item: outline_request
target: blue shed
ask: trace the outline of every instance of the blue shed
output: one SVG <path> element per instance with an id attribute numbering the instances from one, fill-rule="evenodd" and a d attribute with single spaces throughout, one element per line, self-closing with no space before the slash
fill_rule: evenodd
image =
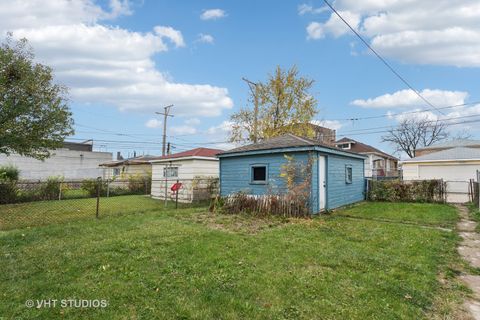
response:
<path id="1" fill-rule="evenodd" d="M 262 195 L 270 193 L 280 194 L 286 192 L 287 188 L 284 180 L 280 175 L 282 165 L 288 162 L 284 155 L 294 156 L 295 161 L 307 163 L 311 157 L 312 170 L 310 187 L 311 211 L 315 213 L 364 200 L 365 187 L 364 178 L 364 156 L 323 144 L 318 141 L 296 136 L 292 134 L 287 134 L 258 143 L 240 147 L 218 154 L 220 161 L 220 195 L 225 196 L 239 192 L 243 192 L 253 195 Z"/>

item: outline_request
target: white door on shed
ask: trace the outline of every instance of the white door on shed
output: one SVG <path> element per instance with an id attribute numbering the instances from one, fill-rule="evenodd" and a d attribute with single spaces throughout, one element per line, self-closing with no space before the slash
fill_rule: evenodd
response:
<path id="1" fill-rule="evenodd" d="M 319 175 L 318 179 L 319 187 L 319 211 L 321 211 L 325 209 L 326 201 L 326 165 L 325 156 L 319 155 L 318 163 L 319 167 L 319 171 L 318 169 Z"/>

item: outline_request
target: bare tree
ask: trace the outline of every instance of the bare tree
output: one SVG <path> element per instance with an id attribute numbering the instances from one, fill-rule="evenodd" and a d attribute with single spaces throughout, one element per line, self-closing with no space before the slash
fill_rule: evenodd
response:
<path id="1" fill-rule="evenodd" d="M 416 150 L 420 148 L 429 146 L 436 142 L 447 139 L 449 135 L 446 124 L 438 120 L 430 120 L 427 118 L 407 118 L 402 120 L 396 128 L 389 130 L 387 134 L 382 137 L 382 142 L 388 142 L 395 146 L 396 150 L 400 152 L 403 151 L 411 158 L 415 157 Z"/>

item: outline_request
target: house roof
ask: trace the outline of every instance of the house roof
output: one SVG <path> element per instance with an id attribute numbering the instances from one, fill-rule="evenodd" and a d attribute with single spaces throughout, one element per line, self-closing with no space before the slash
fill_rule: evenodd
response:
<path id="1" fill-rule="evenodd" d="M 399 159 L 378 149 L 374 147 L 355 140 L 347 137 L 345 137 L 335 142 L 337 143 L 336 144 L 348 143 L 352 143 L 352 145 L 350 151 L 357 153 L 363 154 L 374 153 L 379 154 L 385 157 L 392 159 L 398 160 Z"/>
<path id="2" fill-rule="evenodd" d="M 168 155 L 164 156 L 156 157 L 149 160 L 153 162 L 166 160 L 170 159 L 185 158 L 193 157 L 212 158 L 216 158 L 216 154 L 217 154 L 223 151 L 223 150 L 218 149 L 204 148 L 197 148 L 189 150 L 186 151 Z"/>
<path id="3" fill-rule="evenodd" d="M 480 160 L 480 149 L 476 148 L 457 147 L 455 148 L 451 148 L 446 150 L 435 152 L 420 156 L 410 159 L 402 161 L 403 163 L 414 162 L 441 161 L 447 161 L 452 160 L 450 161 L 469 160 Z"/>
<path id="4" fill-rule="evenodd" d="M 157 156 L 147 155 L 143 155 L 145 156 L 142 156 L 131 158 L 120 160 L 114 160 L 102 163 L 98 166 L 115 167 L 113 166 L 124 165 L 134 165 L 149 164 L 149 160 L 150 161 L 159 157 Z"/>
<path id="5" fill-rule="evenodd" d="M 446 148 L 465 147 L 478 146 L 480 147 L 480 140 L 462 139 L 457 139 L 453 140 L 436 143 L 427 147 L 422 148 L 417 150 L 439 149 L 444 148 Z"/>
<path id="6" fill-rule="evenodd" d="M 346 151 L 326 144 L 319 141 L 297 136 L 289 133 L 283 135 L 272 138 L 261 142 L 243 146 L 219 153 L 218 156 L 239 153 L 245 153 L 255 151 L 268 150 L 288 148 L 307 147 L 320 147 L 332 150 L 336 152 L 339 152 L 358 156 L 359 155 L 352 152 Z"/>

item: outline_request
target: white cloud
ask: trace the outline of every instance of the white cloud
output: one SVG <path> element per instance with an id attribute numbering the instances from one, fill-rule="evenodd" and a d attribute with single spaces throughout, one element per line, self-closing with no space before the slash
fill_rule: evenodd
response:
<path id="1" fill-rule="evenodd" d="M 394 112 L 390 111 L 386 112 L 387 118 L 399 122 L 405 119 L 427 119 L 431 121 L 444 120 L 448 124 L 452 124 L 472 120 L 477 120 L 480 115 L 480 104 L 472 105 L 464 105 L 466 100 L 469 96 L 468 92 L 454 91 L 430 90 L 422 90 L 422 94 L 437 107 L 450 107 L 442 109 L 442 114 L 425 105 L 423 101 L 410 90 L 403 90 L 395 92 L 391 94 L 385 94 L 374 98 L 363 100 L 359 99 L 352 102 L 352 104 L 362 107 L 373 108 L 386 108 L 384 107 L 408 109 L 401 112 Z M 478 124 L 472 123 L 461 124 L 451 126 L 450 131 L 455 132 L 461 130 L 478 130 Z M 423 111 L 427 107 L 428 111 Z"/>
<path id="2" fill-rule="evenodd" d="M 162 126 L 162 122 L 160 120 L 153 118 L 151 119 L 149 119 L 145 124 L 146 127 L 151 128 L 160 128 Z"/>
<path id="3" fill-rule="evenodd" d="M 317 22 L 312 22 L 307 26 L 306 31 L 307 29 L 307 39 L 320 39 L 325 37 L 325 36 L 322 24 Z"/>
<path id="4" fill-rule="evenodd" d="M 330 9 L 326 6 L 317 8 L 315 8 L 311 5 L 305 4 L 306 3 L 299 5 L 297 9 L 299 15 L 312 14 L 318 14 L 329 10 Z"/>
<path id="5" fill-rule="evenodd" d="M 173 126 L 168 129 L 169 133 L 173 135 L 195 134 L 197 133 L 197 129 L 194 127 L 187 125 L 182 125 L 178 126 Z"/>
<path id="6" fill-rule="evenodd" d="M 168 38 L 170 40 L 174 43 L 176 47 L 184 47 L 185 45 L 182 34 L 180 31 L 174 29 L 174 28 L 167 26 L 155 26 L 154 29 L 155 33 L 162 37 Z"/>
<path id="7" fill-rule="evenodd" d="M 232 128 L 233 122 L 226 120 L 219 124 L 220 125 L 210 127 L 207 131 L 207 134 L 216 135 L 221 135 L 225 136 L 229 133 L 231 132 Z"/>
<path id="8" fill-rule="evenodd" d="M 343 127 L 343 125 L 340 121 L 334 120 L 314 120 L 310 122 L 316 125 L 328 128 L 334 130 L 338 130 Z"/>
<path id="9" fill-rule="evenodd" d="M 324 23 L 315 22 L 311 22 L 306 28 L 307 32 L 307 39 L 319 39 L 324 38 L 326 34 L 330 34 L 336 37 L 342 36 L 350 30 L 337 15 L 331 15 L 329 19 Z M 361 20 L 360 15 L 353 12 L 347 11 L 338 11 L 342 16 L 352 27 L 357 28 Z"/>
<path id="10" fill-rule="evenodd" d="M 133 11 L 131 10 L 129 0 L 110 0 L 110 5 L 112 18 L 115 17 L 123 15 L 129 15 L 133 14 Z"/>
<path id="11" fill-rule="evenodd" d="M 458 66 L 459 67 L 480 67 L 480 2 L 469 0 L 427 0 L 417 1 L 391 0 L 371 0 L 367 1 L 347 0 L 336 0 L 335 5 L 336 9 L 363 35 L 380 54 L 408 63 Z M 337 37 L 345 33 L 340 31 L 338 24 L 339 20 L 333 12 L 326 22 L 318 22 L 314 25 L 310 24 L 307 32 L 309 39 L 320 39 L 326 34 L 331 34 Z M 311 36 L 313 29 L 316 36 Z M 351 20 L 352 16 L 356 18 Z"/>
<path id="12" fill-rule="evenodd" d="M 225 11 L 221 9 L 207 9 L 209 10 L 204 10 L 200 16 L 201 19 L 204 20 L 214 20 L 226 17 L 226 15 L 227 15 Z"/>
<path id="13" fill-rule="evenodd" d="M 212 35 L 200 33 L 197 38 L 196 42 L 212 44 L 214 43 L 214 37 Z"/>
<path id="14" fill-rule="evenodd" d="M 365 99 L 357 99 L 351 102 L 352 105 L 368 108 L 413 108 L 425 105 L 425 102 L 411 89 L 397 91 L 391 94 L 389 93 L 373 98 Z M 468 96 L 468 92 L 458 91 L 453 91 L 425 89 L 419 93 L 436 107 L 452 106 L 453 105 L 463 104 Z"/>
<path id="15" fill-rule="evenodd" d="M 112 1 L 112 11 L 107 12 L 89 0 L 45 0 L 41 1 L 13 1 L 0 3 L 0 35 L 12 30 L 15 38 L 26 37 L 34 49 L 37 60 L 53 67 L 57 80 L 67 85 L 70 89 L 72 102 L 102 104 L 114 106 L 120 109 L 149 113 L 157 110 L 160 101 L 166 104 L 174 103 L 176 115 L 201 116 L 217 116 L 234 105 L 226 89 L 207 84 L 193 84 L 179 83 L 156 69 L 153 56 L 169 50 L 169 45 L 163 41 L 167 38 L 176 46 L 185 45 L 180 32 L 172 28 L 159 26 L 150 32 L 141 33 L 99 23 L 107 17 L 128 13 L 125 8 L 126 1 Z"/>

